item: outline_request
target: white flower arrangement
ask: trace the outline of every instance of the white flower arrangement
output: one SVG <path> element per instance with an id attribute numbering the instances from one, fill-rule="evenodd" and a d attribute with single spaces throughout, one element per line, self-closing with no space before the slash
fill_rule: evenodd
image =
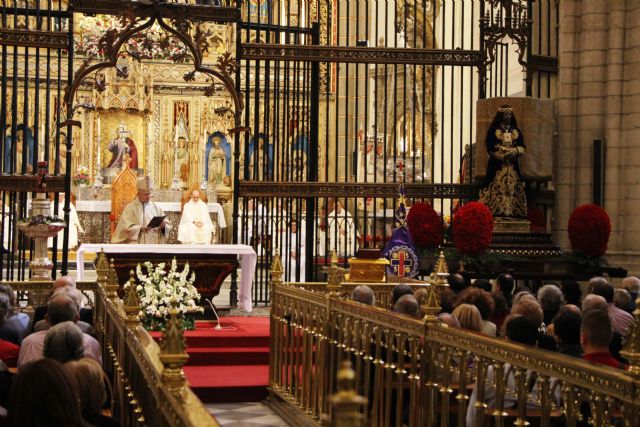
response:
<path id="1" fill-rule="evenodd" d="M 145 262 L 142 266 L 138 264 L 136 271 L 139 282 L 136 289 L 141 301 L 141 309 L 140 316 L 146 329 L 163 329 L 165 320 L 169 317 L 169 310 L 174 306 L 184 319 L 185 315 L 205 311 L 197 303 L 200 299 L 200 295 L 193 284 L 195 280 L 195 273 L 190 271 L 188 262 L 182 271 L 178 271 L 176 259 L 174 258 L 171 263 L 170 271 L 165 271 L 166 263 L 159 263 L 155 266 L 150 262 Z M 192 319 L 185 321 L 185 327 L 193 327 Z M 146 274 L 142 271 L 146 268 Z M 125 284 L 125 289 L 129 286 Z"/>

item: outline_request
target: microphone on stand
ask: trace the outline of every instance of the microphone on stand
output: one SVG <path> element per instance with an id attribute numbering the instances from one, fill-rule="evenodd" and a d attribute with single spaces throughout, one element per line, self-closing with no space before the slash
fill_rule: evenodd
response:
<path id="1" fill-rule="evenodd" d="M 205 302 L 206 300 L 209 304 L 215 316 L 217 321 L 217 325 L 215 328 L 215 330 L 221 330 L 223 329 L 221 325 L 220 324 L 220 319 L 216 311 L 212 302 L 212 299 L 206 299 L 205 297 Z"/>

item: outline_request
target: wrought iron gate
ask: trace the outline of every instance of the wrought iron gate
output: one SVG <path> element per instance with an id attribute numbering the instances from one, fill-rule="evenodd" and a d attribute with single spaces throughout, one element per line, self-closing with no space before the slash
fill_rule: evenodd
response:
<path id="1" fill-rule="evenodd" d="M 283 254 L 286 281 L 318 281 L 333 250 L 344 265 L 361 247 L 383 247 L 394 225 L 393 212 L 399 184 L 404 181 L 409 201 L 429 201 L 441 215 L 445 228 L 455 205 L 478 196 L 471 172 L 473 165 L 472 147 L 475 142 L 475 100 L 489 96 L 528 95 L 551 96 L 555 34 L 555 6 L 552 2 L 510 1 L 394 1 L 363 0 L 340 2 L 325 0 L 306 2 L 292 0 L 281 2 L 250 2 L 243 6 L 238 52 L 241 68 L 237 75 L 237 89 L 244 92 L 246 103 L 245 120 L 251 130 L 241 138 L 236 190 L 237 201 L 235 241 L 255 246 L 260 259 L 253 300 L 265 303 L 269 300 L 267 269 L 276 250 Z M 527 48 L 534 34 L 538 38 L 534 49 Z M 514 70 L 522 79 L 507 80 Z"/>

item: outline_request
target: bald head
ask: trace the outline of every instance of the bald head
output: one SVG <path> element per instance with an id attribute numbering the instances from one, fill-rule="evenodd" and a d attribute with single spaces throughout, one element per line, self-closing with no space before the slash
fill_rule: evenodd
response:
<path id="1" fill-rule="evenodd" d="M 375 297 L 374 293 L 371 288 L 365 285 L 358 285 L 354 290 L 352 294 L 352 300 L 371 306 L 375 305 Z"/>
<path id="2" fill-rule="evenodd" d="M 417 318 L 420 313 L 418 302 L 412 294 L 405 294 L 400 297 L 397 301 L 394 306 L 394 311 L 401 314 Z"/>
<path id="3" fill-rule="evenodd" d="M 604 297 L 598 295 L 592 294 L 588 294 L 584 299 L 582 303 L 582 309 L 583 313 L 587 313 L 588 311 L 595 310 L 599 310 L 603 311 L 608 312 L 608 304 Z"/>
<path id="4" fill-rule="evenodd" d="M 636 293 L 636 294 L 640 292 L 640 279 L 634 276 L 630 276 L 628 277 L 623 279 L 621 283 L 622 287 L 631 293 Z"/>
<path id="5" fill-rule="evenodd" d="M 581 315 L 582 313 L 581 309 L 576 305 L 572 304 L 565 304 L 562 308 L 566 310 Z"/>
<path id="6" fill-rule="evenodd" d="M 72 276 L 66 275 L 58 278 L 54 281 L 53 286 L 54 290 L 59 288 L 66 287 L 70 287 L 75 288 L 76 284 L 75 280 Z"/>
<path id="7" fill-rule="evenodd" d="M 610 284 L 609 283 L 606 278 L 600 276 L 596 276 L 596 277 L 591 278 L 588 283 L 588 292 L 591 293 L 593 292 L 594 288 L 602 286 L 606 286 Z"/>

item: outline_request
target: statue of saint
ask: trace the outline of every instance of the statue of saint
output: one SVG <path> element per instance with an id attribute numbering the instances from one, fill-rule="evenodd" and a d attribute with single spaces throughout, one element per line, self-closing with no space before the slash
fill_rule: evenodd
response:
<path id="1" fill-rule="evenodd" d="M 527 218 L 527 205 L 525 193 L 525 187 L 521 177 L 519 166 L 519 159 L 525 154 L 525 148 L 523 135 L 518 127 L 516 119 L 510 106 L 504 105 L 499 108 L 488 130 L 486 140 L 486 147 L 489 155 L 489 159 L 485 178 L 480 191 L 479 201 L 488 206 L 495 217 Z"/>
<path id="2" fill-rule="evenodd" d="M 177 159 L 177 164 L 181 181 L 186 185 L 189 181 L 189 159 L 188 150 L 186 144 L 186 139 L 182 136 L 178 138 L 178 144 L 176 153 Z"/>
<path id="3" fill-rule="evenodd" d="M 213 146 L 209 152 L 208 159 L 208 179 L 210 183 L 217 184 L 221 184 L 223 175 L 225 171 L 224 169 L 225 153 L 220 144 L 220 138 L 216 136 L 212 139 Z"/>
<path id="4" fill-rule="evenodd" d="M 112 157 L 107 167 L 120 169 L 123 165 L 124 154 L 128 153 L 130 159 L 129 166 L 132 169 L 138 169 L 138 162 L 137 149 L 133 140 L 127 136 L 132 133 L 126 129 L 126 126 L 122 121 L 116 131 L 116 136 L 108 145 L 108 150 L 112 153 Z"/>

